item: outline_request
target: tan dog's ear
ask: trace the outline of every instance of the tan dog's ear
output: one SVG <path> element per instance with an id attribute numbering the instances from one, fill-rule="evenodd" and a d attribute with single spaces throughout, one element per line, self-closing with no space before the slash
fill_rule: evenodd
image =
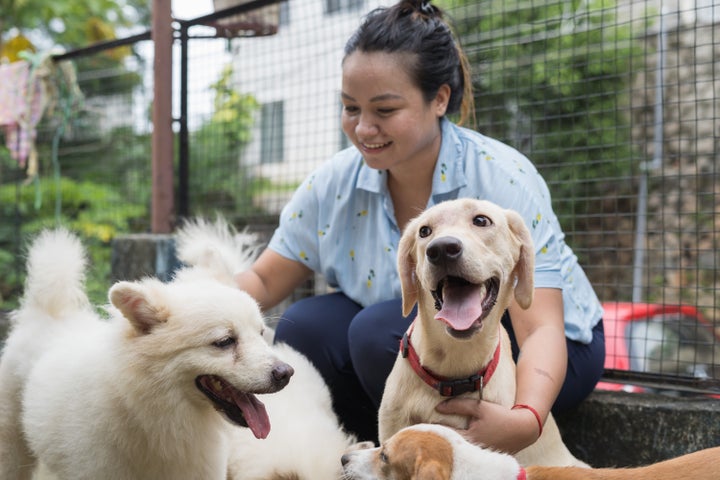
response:
<path id="1" fill-rule="evenodd" d="M 402 310 L 404 316 L 408 316 L 418 299 L 418 293 L 417 278 L 415 272 L 417 261 L 415 257 L 415 233 L 414 222 L 410 222 L 405 229 L 399 243 L 398 254 L 398 270 L 401 284 L 402 294 Z"/>
<path id="2" fill-rule="evenodd" d="M 534 266 L 535 260 L 534 245 L 528 229 L 520 215 L 516 212 L 512 210 L 507 210 L 507 216 L 508 224 L 518 243 L 520 250 L 518 260 L 513 272 L 517 280 L 514 292 L 515 298 L 519 306 L 525 309 L 529 308 L 533 300 L 534 286 Z"/>

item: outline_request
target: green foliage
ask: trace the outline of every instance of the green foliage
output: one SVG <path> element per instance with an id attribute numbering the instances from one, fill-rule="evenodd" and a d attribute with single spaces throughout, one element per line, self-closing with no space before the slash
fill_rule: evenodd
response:
<path id="1" fill-rule="evenodd" d="M 190 144 L 190 200 L 194 215 L 206 215 L 221 212 L 228 218 L 255 213 L 252 204 L 252 185 L 254 181 L 250 178 L 249 169 L 243 163 L 242 151 L 251 139 L 251 133 L 254 121 L 254 115 L 259 105 L 253 95 L 240 93 L 232 84 L 232 66 L 226 66 L 218 79 L 211 87 L 214 92 L 214 112 L 209 120 L 192 133 Z"/>
<path id="2" fill-rule="evenodd" d="M 39 36 L 53 45 L 61 45 L 68 48 L 75 48 L 88 45 L 94 40 L 88 30 L 88 21 L 97 18 L 108 19 L 108 23 L 115 31 L 150 24 L 150 2 L 139 0 L 85 0 L 63 1 L 31 0 L 0 0 L 0 40 L 4 39 L 11 29 L 16 29 L 22 32 L 33 32 L 35 37 Z"/>
<path id="3" fill-rule="evenodd" d="M 631 64 L 644 53 L 634 41 L 629 25 L 615 20 L 615 3 L 608 0 L 528 2 L 524 0 L 491 0 L 480 5 L 470 0 L 445 2 L 452 14 L 459 37 L 473 67 L 476 96 L 478 129 L 484 133 L 506 141 L 528 155 L 541 170 L 551 187 L 560 216 L 592 211 L 592 205 L 565 201 L 578 196 L 574 193 L 581 190 L 583 199 L 606 194 L 608 180 L 629 174 L 634 156 L 631 146 L 628 101 L 623 92 L 629 92 Z"/>
<path id="4" fill-rule="evenodd" d="M 19 0 L 0 0 L 0 47 L 6 42 L 11 42 L 20 34 L 22 38 L 30 38 L 35 45 L 31 45 L 42 56 L 54 48 L 62 47 L 67 51 L 118 38 L 121 32 L 127 32 L 150 25 L 150 3 L 139 0 L 81 0 L 71 1 Z M 81 86 L 86 97 L 106 93 L 129 92 L 143 81 L 140 74 L 126 68 L 125 59 L 132 54 L 138 63 L 143 61 L 128 45 L 107 50 L 91 56 L 78 58 L 74 62 L 80 79 L 84 77 L 83 72 L 111 72 L 118 71 L 122 73 L 89 78 Z"/>
<path id="5" fill-rule="evenodd" d="M 126 232 L 130 220 L 147 215 L 145 206 L 128 200 L 116 189 L 110 186 L 87 181 L 75 181 L 68 178 L 46 178 L 37 178 L 30 184 L 4 184 L 0 186 L 0 300 L 17 298 L 22 289 L 24 278 L 24 247 L 30 238 L 44 228 L 63 225 L 79 234 L 88 250 L 92 266 L 88 276 L 88 288 L 91 299 L 96 303 L 104 303 L 109 285 L 110 263 L 109 241 L 119 233 Z M 3 301 L 2 308 L 12 308 L 17 300 Z M 17 224 L 22 221 L 22 238 L 14 238 L 18 233 Z"/>

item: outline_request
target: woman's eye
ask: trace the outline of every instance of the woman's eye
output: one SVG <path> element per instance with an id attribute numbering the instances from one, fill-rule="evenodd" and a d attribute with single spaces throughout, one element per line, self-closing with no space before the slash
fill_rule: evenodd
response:
<path id="1" fill-rule="evenodd" d="M 473 218 L 473 225 L 480 227 L 484 227 L 492 225 L 492 220 L 487 217 L 483 215 L 478 215 Z"/>
<path id="2" fill-rule="evenodd" d="M 351 114 L 353 114 L 357 113 L 359 109 L 357 107 L 353 106 L 344 106 L 344 109 L 345 113 L 353 115 Z"/>
<path id="3" fill-rule="evenodd" d="M 428 226 L 421 226 L 418 233 L 421 238 L 425 238 L 429 236 L 432 232 L 432 229 Z"/>
<path id="4" fill-rule="evenodd" d="M 213 341 L 213 346 L 223 349 L 233 346 L 236 344 L 236 339 L 233 337 L 228 336 L 214 342 Z"/>
<path id="5" fill-rule="evenodd" d="M 393 113 L 396 109 L 392 108 L 386 108 L 382 109 L 378 109 L 378 113 L 381 115 L 389 115 Z"/>

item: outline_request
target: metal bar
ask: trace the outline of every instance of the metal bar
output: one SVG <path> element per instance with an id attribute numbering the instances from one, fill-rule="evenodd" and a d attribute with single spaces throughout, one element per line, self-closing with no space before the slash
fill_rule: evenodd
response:
<path id="1" fill-rule="evenodd" d="M 285 0 L 257 0 L 243 4 L 238 5 L 196 18 L 188 20 L 175 20 L 182 25 L 189 27 L 197 25 L 207 25 L 215 20 L 236 14 L 246 13 L 260 8 L 278 3 Z"/>
<path id="2" fill-rule="evenodd" d="M 673 390 L 700 393 L 720 393 L 720 379 L 673 376 L 643 372 L 628 371 L 622 370 L 606 369 L 603 374 L 602 381 L 636 385 L 655 389 L 666 390 Z"/>
<path id="3" fill-rule="evenodd" d="M 649 171 L 662 167 L 663 147 L 664 112 L 663 103 L 665 55 L 667 40 L 667 36 L 664 19 L 667 10 L 663 6 L 660 16 L 660 24 L 658 34 L 657 71 L 655 81 L 656 87 L 654 113 L 654 154 L 651 162 L 643 162 L 640 166 L 640 176 L 636 220 L 635 255 L 633 265 L 633 278 L 632 301 L 637 303 L 642 301 L 642 293 L 644 285 L 643 278 L 643 271 L 645 263 L 647 227 L 647 211 L 648 181 Z"/>
<path id="4" fill-rule="evenodd" d="M 189 45 L 188 26 L 181 23 L 179 28 L 180 50 L 180 109 L 179 128 L 179 147 L 178 170 L 178 189 L 177 193 L 178 203 L 178 215 L 181 217 L 188 217 L 190 211 L 189 190 L 190 160 L 188 114 L 188 51 Z"/>
<path id="5" fill-rule="evenodd" d="M 172 65 L 172 49 L 173 37 L 171 7 L 171 0 L 153 0 L 152 28 L 154 47 L 154 62 L 153 67 L 154 83 L 153 87 L 154 97 L 152 112 L 153 129 L 152 136 L 152 188 L 151 229 L 152 233 L 171 233 L 174 206 L 173 171 Z"/>
<path id="6" fill-rule="evenodd" d="M 148 40 L 152 39 L 152 30 L 147 30 L 147 31 L 128 37 L 101 42 L 93 44 L 87 47 L 75 49 L 65 53 L 52 56 L 53 61 L 62 61 L 84 56 L 88 56 L 103 51 L 123 46 L 132 45 L 140 41 Z"/>

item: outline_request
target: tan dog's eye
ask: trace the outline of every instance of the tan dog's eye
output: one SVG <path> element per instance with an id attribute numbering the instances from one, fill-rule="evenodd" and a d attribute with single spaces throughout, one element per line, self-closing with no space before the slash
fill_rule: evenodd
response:
<path id="1" fill-rule="evenodd" d="M 421 226 L 418 233 L 421 238 L 425 238 L 429 236 L 432 232 L 432 229 L 428 226 Z"/>
<path id="2" fill-rule="evenodd" d="M 384 450 L 382 450 L 379 455 L 381 462 L 387 464 L 389 461 L 388 457 Z"/>
<path id="3" fill-rule="evenodd" d="M 473 224 L 476 226 L 480 227 L 484 227 L 492 225 L 493 223 L 491 219 L 484 215 L 478 215 L 473 218 Z"/>

